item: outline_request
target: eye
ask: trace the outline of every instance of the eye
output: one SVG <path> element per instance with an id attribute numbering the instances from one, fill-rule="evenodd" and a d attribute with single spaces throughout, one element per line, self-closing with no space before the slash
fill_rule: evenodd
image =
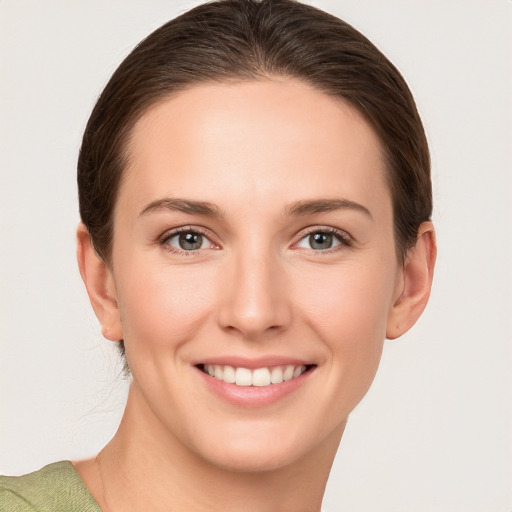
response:
<path id="1" fill-rule="evenodd" d="M 351 241 L 348 235 L 333 229 L 317 229 L 319 230 L 312 231 L 298 241 L 296 247 L 318 251 L 324 251 L 335 248 L 342 245 L 351 246 Z"/>
<path id="2" fill-rule="evenodd" d="M 188 252 L 211 248 L 216 246 L 203 234 L 197 231 L 187 229 L 179 232 L 171 233 L 162 240 L 161 244 L 168 246 L 172 250 Z"/>

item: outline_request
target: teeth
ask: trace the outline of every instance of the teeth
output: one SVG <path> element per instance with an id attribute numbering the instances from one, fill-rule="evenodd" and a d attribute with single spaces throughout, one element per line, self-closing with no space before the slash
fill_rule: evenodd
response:
<path id="1" fill-rule="evenodd" d="M 286 381 L 290 380 L 293 378 L 295 367 L 290 365 L 286 367 L 283 373 L 283 380 Z"/>
<path id="2" fill-rule="evenodd" d="M 272 384 L 277 384 L 283 382 L 283 371 L 281 367 L 276 367 L 271 369 L 270 378 Z"/>
<path id="3" fill-rule="evenodd" d="M 261 368 L 253 371 L 252 382 L 253 386 L 257 386 L 261 387 L 271 385 L 271 376 L 270 372 L 268 368 Z"/>
<path id="4" fill-rule="evenodd" d="M 231 366 L 226 365 L 224 368 L 223 380 L 228 383 L 235 383 L 236 381 L 236 374 L 235 369 Z"/>
<path id="5" fill-rule="evenodd" d="M 251 370 L 244 368 L 237 368 L 235 373 L 236 379 L 236 384 L 240 386 L 251 386 L 252 384 L 252 374 Z"/>
<path id="6" fill-rule="evenodd" d="M 292 365 L 272 367 L 264 367 L 252 370 L 241 367 L 237 368 L 227 365 L 204 365 L 204 371 L 209 375 L 214 378 L 225 382 L 242 386 L 255 386 L 262 387 L 274 384 L 278 384 L 298 377 L 306 371 L 306 366 L 302 365 L 296 366 Z"/>
<path id="7" fill-rule="evenodd" d="M 298 377 L 302 374 L 305 369 L 305 367 L 301 366 L 296 368 L 295 369 L 293 373 L 293 378 L 297 378 Z"/>

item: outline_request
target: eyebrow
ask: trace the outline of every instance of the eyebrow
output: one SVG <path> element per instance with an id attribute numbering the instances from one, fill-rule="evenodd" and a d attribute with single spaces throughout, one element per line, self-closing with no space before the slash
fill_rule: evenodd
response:
<path id="1" fill-rule="evenodd" d="M 179 211 L 188 214 L 196 214 L 211 217 L 222 217 L 223 215 L 219 207 L 214 203 L 177 198 L 163 198 L 149 203 L 141 212 L 139 216 L 144 216 L 154 212 L 170 210 L 171 211 Z M 304 200 L 295 202 L 289 205 L 286 209 L 286 214 L 299 216 L 308 215 L 346 209 L 358 211 L 363 213 L 369 217 L 373 218 L 369 210 L 364 206 L 356 202 L 344 199 L 318 199 L 316 200 Z"/>
<path id="2" fill-rule="evenodd" d="M 144 216 L 154 212 L 170 210 L 171 211 L 179 211 L 188 214 L 197 214 L 212 217 L 222 217 L 222 213 L 218 206 L 212 203 L 207 202 L 176 198 L 162 198 L 164 199 L 155 200 L 144 207 L 139 216 Z"/>
<path id="3" fill-rule="evenodd" d="M 371 212 L 364 206 L 356 202 L 345 199 L 320 199 L 316 200 L 304 200 L 295 202 L 288 206 L 286 213 L 290 215 L 307 215 L 346 209 L 358 211 L 373 219 Z"/>

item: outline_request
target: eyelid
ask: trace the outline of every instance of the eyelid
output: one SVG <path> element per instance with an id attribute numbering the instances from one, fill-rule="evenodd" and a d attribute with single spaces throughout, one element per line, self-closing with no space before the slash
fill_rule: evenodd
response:
<path id="1" fill-rule="evenodd" d="M 173 237 L 182 233 L 197 233 L 205 237 L 211 243 L 212 247 L 216 249 L 220 248 L 220 244 L 213 240 L 216 238 L 212 232 L 204 227 L 192 225 L 186 225 L 172 228 L 164 232 L 158 239 L 158 243 L 170 252 L 174 253 L 190 255 L 204 250 L 205 249 L 189 250 L 181 250 L 166 243 L 166 241 Z"/>
<path id="2" fill-rule="evenodd" d="M 333 235 L 338 239 L 340 243 L 339 245 L 329 249 L 322 250 L 308 249 L 316 254 L 324 253 L 325 254 L 353 246 L 355 242 L 354 238 L 346 231 L 330 226 L 315 225 L 305 228 L 298 233 L 295 240 L 292 245 L 292 249 L 297 247 L 298 243 L 308 236 L 315 233 L 325 233 Z"/>
<path id="3" fill-rule="evenodd" d="M 323 250 L 308 249 L 315 254 L 321 253 L 325 254 L 350 247 L 354 246 L 355 240 L 347 231 L 332 227 L 332 226 L 315 225 L 304 228 L 295 236 L 295 240 L 290 247 L 293 249 L 297 248 L 298 243 L 308 236 L 314 233 L 327 233 L 333 235 L 339 240 L 340 244 L 332 248 Z M 220 244 L 214 239 L 218 238 L 208 229 L 201 226 L 193 225 L 186 225 L 169 229 L 162 234 L 158 239 L 158 243 L 166 248 L 170 252 L 181 254 L 192 255 L 205 249 L 189 250 L 185 251 L 176 248 L 166 243 L 168 239 L 181 233 L 198 233 L 205 237 L 212 244 L 211 248 L 220 249 Z"/>

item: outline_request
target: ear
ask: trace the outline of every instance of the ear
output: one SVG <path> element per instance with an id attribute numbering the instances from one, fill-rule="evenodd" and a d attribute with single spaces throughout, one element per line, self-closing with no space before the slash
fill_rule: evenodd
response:
<path id="1" fill-rule="evenodd" d="M 108 266 L 97 254 L 93 246 L 89 232 L 83 223 L 80 223 L 77 230 L 77 257 L 80 273 L 86 287 L 92 307 L 102 327 L 102 332 L 104 337 L 112 341 L 121 341 L 123 337 L 114 279 L 111 270 Z"/>
<path id="2" fill-rule="evenodd" d="M 395 301 L 388 315 L 386 334 L 387 339 L 395 339 L 409 330 L 416 322 L 426 307 L 430 294 L 437 251 L 434 227 L 431 222 L 424 222 L 420 226 L 416 243 L 407 253 L 402 272 L 400 287 L 397 291 Z"/>

